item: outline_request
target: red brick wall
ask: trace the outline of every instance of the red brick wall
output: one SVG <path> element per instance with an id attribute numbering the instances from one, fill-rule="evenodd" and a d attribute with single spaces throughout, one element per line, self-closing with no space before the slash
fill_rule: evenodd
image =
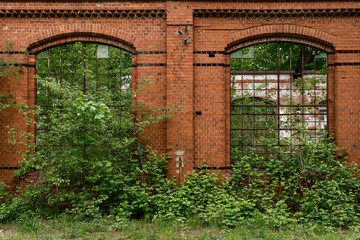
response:
<path id="1" fill-rule="evenodd" d="M 350 152 L 349 161 L 360 162 L 360 2 L 356 1 L 237 1 L 162 1 L 0 1 L 0 52 L 3 58 L 4 43 L 9 40 L 13 43 L 13 52 L 7 57 L 13 59 L 24 65 L 24 72 L 20 79 L 1 80 L 0 89 L 1 93 L 12 92 L 18 100 L 31 105 L 35 100 L 35 54 L 41 50 L 63 43 L 77 41 L 89 41 L 105 43 L 120 47 L 133 53 L 133 74 L 134 88 L 138 85 L 143 77 L 152 77 L 153 83 L 143 92 L 139 93 L 135 100 L 145 102 L 150 106 L 170 106 L 174 104 L 184 106 L 175 117 L 162 122 L 149 129 L 146 134 L 151 136 L 154 148 L 161 152 L 167 152 L 170 156 L 168 176 L 179 176 L 205 163 L 210 167 L 226 169 L 230 166 L 230 127 L 229 123 L 230 107 L 230 73 L 229 68 L 231 51 L 256 43 L 277 40 L 300 42 L 318 47 L 329 53 L 328 87 L 329 101 L 329 126 L 339 147 L 346 147 Z M 9 183 L 18 159 L 17 150 L 8 144 L 5 126 L 25 128 L 23 121 L 14 113 L 9 112 L 7 116 L 1 117 L 0 130 L 0 179 Z M 177 150 L 185 151 L 183 168 L 178 168 L 174 155 Z M 25 55 L 20 51 L 28 50 L 31 55 Z M 185 37 L 191 41 L 185 44 Z M 210 57 L 208 53 L 213 53 L 215 57 Z M 184 32 L 179 36 L 178 31 Z"/>

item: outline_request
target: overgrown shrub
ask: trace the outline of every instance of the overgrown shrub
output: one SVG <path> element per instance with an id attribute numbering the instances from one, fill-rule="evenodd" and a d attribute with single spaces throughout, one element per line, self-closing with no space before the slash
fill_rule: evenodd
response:
<path id="1" fill-rule="evenodd" d="M 352 223 L 358 223 L 360 215 L 358 203 L 360 198 L 359 191 L 360 187 L 359 182 L 357 168 L 350 165 L 344 156 L 336 156 L 338 149 L 331 139 L 324 136 L 318 140 L 310 140 L 306 136 L 307 131 L 301 130 L 299 135 L 297 144 L 292 144 L 293 152 L 268 143 L 267 147 L 273 156 L 266 160 L 255 153 L 242 157 L 240 161 L 233 165 L 232 183 L 234 188 L 238 195 L 242 196 L 254 203 L 259 210 L 264 213 L 278 209 L 293 216 L 302 221 L 318 221 L 324 224 L 343 226 Z"/>
<path id="2" fill-rule="evenodd" d="M 336 156 L 338 150 L 333 141 L 325 136 L 318 140 L 308 140 L 305 130 L 301 130 L 296 144 L 292 144 L 292 153 L 263 138 L 264 143 L 272 154 L 270 158 L 260 155 L 256 151 L 243 156 L 232 165 L 232 174 L 226 178 L 218 172 L 203 170 L 191 172 L 179 186 L 173 181 L 165 179 L 166 163 L 166 155 L 158 155 L 145 145 L 139 141 L 135 133 L 141 132 L 147 125 L 169 116 L 161 114 L 140 114 L 136 120 L 129 113 L 128 118 L 118 119 L 115 111 L 105 104 L 108 96 L 87 96 L 80 92 L 71 91 L 47 80 L 43 83 L 64 97 L 59 99 L 62 108 L 52 108 L 45 126 L 51 129 L 41 138 L 43 142 L 33 155 L 29 149 L 25 152 L 18 178 L 26 177 L 27 172 L 36 170 L 38 178 L 17 197 L 10 197 L 1 205 L 0 216 L 3 221 L 15 218 L 19 212 L 31 212 L 47 216 L 63 212 L 90 217 L 112 214 L 122 218 L 140 218 L 170 220 L 183 223 L 193 219 L 204 225 L 215 225 L 223 227 L 236 227 L 251 219 L 256 219 L 271 227 L 279 228 L 298 222 L 316 222 L 321 224 L 337 226 L 346 226 L 359 223 L 360 211 L 359 205 L 360 191 L 357 168 L 351 166 L 346 161 L 346 154 Z M 30 140 L 22 142 L 34 148 Z M 150 116 L 144 123 L 139 119 Z"/>
<path id="3" fill-rule="evenodd" d="M 215 224 L 221 226 L 236 226 L 247 217 L 252 216 L 252 211 L 255 209 L 253 204 L 237 195 L 231 188 L 228 181 L 222 179 L 220 174 L 216 172 L 212 172 L 205 170 L 200 170 L 202 171 L 189 173 L 182 184 L 178 187 L 174 185 L 157 195 L 156 204 L 158 209 L 156 217 L 175 220 L 179 222 L 185 222 L 189 219 L 196 219 L 205 224 Z"/>
<path id="4" fill-rule="evenodd" d="M 360 223 L 360 182 L 358 178 L 358 169 L 346 162 L 345 155 L 337 156 L 339 151 L 331 139 L 325 135 L 319 140 L 309 140 L 306 129 L 297 128 L 296 142 L 285 144 L 288 148 L 282 148 L 268 139 L 258 139 L 271 154 L 264 156 L 255 151 L 247 151 L 247 154 L 238 155 L 236 162 L 232 163 L 232 174 L 225 177 L 218 172 L 202 170 L 189 173 L 179 186 L 173 181 L 165 178 L 167 155 L 159 155 L 146 145 L 146 140 L 139 137 L 146 127 L 170 116 L 168 108 L 151 110 L 130 103 L 132 91 L 111 92 L 104 89 L 91 94 L 75 91 L 67 84 L 60 85 L 51 79 L 38 79 L 39 84 L 47 88 L 55 100 L 52 107 L 37 107 L 35 113 L 38 117 L 38 125 L 47 131 L 38 132 L 35 145 L 33 134 L 26 132 L 18 132 L 10 127 L 10 144 L 24 144 L 20 169 L 17 174 L 18 179 L 27 179 L 31 173 L 36 176 L 25 188 L 12 195 L 7 194 L 2 190 L 0 209 L 0 221 L 19 220 L 24 229 L 39 228 L 36 222 L 40 216 L 52 216 L 63 213 L 73 214 L 80 218 L 115 215 L 120 219 L 129 218 L 158 219 L 183 223 L 193 219 L 205 225 L 214 225 L 222 227 L 235 227 L 253 219 L 274 228 L 279 228 L 298 222 L 316 222 L 322 224 L 336 226 L 347 226 Z M 25 116 L 27 124 L 35 124 L 31 120 L 32 111 L 28 106 L 12 101 L 11 95 L 0 95 L 0 111 L 16 104 L 18 110 Z M 123 111 L 125 105 L 128 111 Z"/>
<path id="5" fill-rule="evenodd" d="M 57 101 L 52 108 L 46 108 L 46 115 L 43 108 L 39 107 L 37 111 L 38 116 L 44 119 L 39 120 L 40 127 L 47 130 L 38 132 L 36 140 L 37 145 L 27 142 L 28 152 L 35 152 L 29 155 L 24 152 L 20 170 L 17 176 L 21 178 L 26 178 L 29 171 L 35 170 L 38 176 L 35 181 L 26 188 L 24 198 L 26 202 L 26 207 L 36 212 L 58 213 L 65 210 L 71 213 L 83 214 L 89 216 L 121 212 L 126 212 L 130 215 L 137 215 L 141 216 L 145 214 L 150 195 L 156 193 L 156 186 L 165 181 L 166 161 L 166 155 L 158 155 L 138 139 L 137 134 L 141 133 L 147 125 L 160 121 L 169 115 L 153 111 L 152 113 L 138 106 L 138 114 L 136 119 L 127 111 L 122 111 L 117 108 L 108 107 L 115 96 L 122 101 L 120 105 L 131 106 L 127 101 L 132 98 L 124 95 L 131 94 L 131 91 L 116 93 L 123 96 L 116 96 L 108 91 L 101 91 L 95 95 L 86 95 L 79 91 L 70 90 L 70 86 L 60 85 L 48 79 L 37 79 L 48 88 L 51 94 L 57 96 Z M 16 131 L 11 132 L 16 135 Z"/>

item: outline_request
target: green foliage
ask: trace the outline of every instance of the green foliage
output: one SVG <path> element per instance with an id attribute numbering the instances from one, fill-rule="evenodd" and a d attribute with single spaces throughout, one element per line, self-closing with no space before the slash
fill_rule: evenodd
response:
<path id="1" fill-rule="evenodd" d="M 236 194 L 251 202 L 258 211 L 267 225 L 279 228 L 297 221 L 318 221 L 323 224 L 345 226 L 351 223 L 358 223 L 359 211 L 357 204 L 360 198 L 358 181 L 356 168 L 349 167 L 344 159 L 336 156 L 338 150 L 323 128 L 327 128 L 320 116 L 321 110 L 327 109 L 326 82 L 326 54 L 309 46 L 280 42 L 254 45 L 240 50 L 232 54 L 231 65 L 232 74 L 231 99 L 231 160 L 232 168 L 231 183 Z M 280 81 L 280 73 L 287 74 L 290 79 L 286 81 Z M 275 73 L 278 78 L 274 81 L 270 75 Z"/>
<path id="2" fill-rule="evenodd" d="M 19 229 L 24 232 L 29 232 L 34 234 L 38 234 L 41 229 L 41 225 L 42 225 L 41 219 L 37 216 L 33 214 L 22 214 L 18 216 L 17 221 Z"/>
<path id="3" fill-rule="evenodd" d="M 6 94 L 0 94 L 0 113 L 3 115 L 4 114 L 3 111 L 15 105 L 15 101 L 11 98 L 13 98 L 13 95 L 10 93 Z"/>
<path id="4" fill-rule="evenodd" d="M 238 227 L 231 229 L 226 229 L 214 226 L 202 226 L 197 223 L 185 226 L 176 222 L 160 221 L 151 222 L 146 220 L 134 221 L 122 219 L 119 221 L 111 217 L 106 217 L 99 219 L 92 219 L 82 220 L 66 215 L 62 215 L 53 219 L 39 219 L 39 227 L 40 231 L 27 231 L 15 221 L 8 223 L 2 225 L 1 239 L 18 239 L 16 240 L 29 239 L 45 240 L 52 239 L 93 239 L 97 240 L 112 239 L 142 239 L 146 240 L 161 239 L 187 240 L 191 239 L 202 240 L 219 239 L 223 240 L 256 239 L 272 240 L 277 239 L 317 240 L 344 239 L 354 240 L 358 239 L 359 233 L 359 229 L 332 229 L 328 227 L 317 224 L 303 224 L 291 225 L 286 228 L 278 230 L 269 228 L 259 221 L 248 221 Z"/>
<path id="5" fill-rule="evenodd" d="M 37 212 L 57 213 L 65 209 L 69 212 L 93 216 L 106 213 L 116 213 L 123 212 L 143 215 L 147 207 L 147 201 L 158 185 L 165 181 L 166 159 L 164 155 L 159 156 L 144 144 L 138 141 L 136 134 L 142 131 L 147 126 L 169 116 L 158 113 L 151 114 L 144 108 L 137 108 L 142 119 L 141 124 L 128 112 L 121 112 L 121 119 L 119 115 L 119 109 L 110 107 L 106 104 L 114 97 L 113 93 L 106 91 L 93 95 L 87 95 L 80 91 L 73 91 L 69 86 L 61 85 L 48 79 L 38 78 L 42 85 L 47 87 L 50 93 L 58 96 L 56 104 L 61 107 L 54 106 L 47 109 L 46 119 L 39 120 L 40 128 L 47 130 L 38 132 L 36 151 L 32 157 L 24 155 L 18 177 L 26 177 L 29 170 L 36 170 L 40 178 L 34 183 L 28 186 L 25 195 L 28 209 Z M 35 112 L 42 113 L 44 109 L 40 106 Z M 121 105 L 126 104 L 129 98 L 125 98 Z"/>
<path id="6" fill-rule="evenodd" d="M 0 213 L 0 222 L 5 222 L 14 220 L 18 215 L 19 213 L 20 208 L 21 210 L 22 200 L 18 197 L 12 196 L 5 192 L 2 192 L 1 194 Z"/>
<path id="7" fill-rule="evenodd" d="M 12 79 L 18 79 L 23 71 L 21 64 L 18 68 L 17 63 L 18 65 L 17 61 L 11 59 L 7 59 L 7 56 L 12 49 L 12 45 L 11 41 L 7 41 L 4 47 L 5 47 L 6 50 L 3 58 L 0 58 L 0 82 L 3 82 L 8 81 Z M 5 110 L 16 105 L 16 103 L 13 99 L 13 94 L 11 93 L 0 93 L 0 112 L 3 116 Z"/>
<path id="8" fill-rule="evenodd" d="M 253 205 L 248 201 L 243 199 L 235 194 L 232 190 L 228 181 L 221 179 L 221 175 L 204 170 L 200 170 L 199 172 L 193 172 L 187 175 L 185 180 L 179 187 L 173 186 L 167 189 L 158 196 L 157 203 L 158 210 L 156 218 L 165 219 L 172 219 L 183 223 L 192 218 L 197 219 L 204 224 L 209 224 L 221 226 L 232 227 L 238 225 L 247 217 L 252 216 Z"/>
<path id="9" fill-rule="evenodd" d="M 122 91 L 131 89 L 131 54 L 118 48 L 100 44 L 76 42 L 76 43 L 57 46 L 39 53 L 37 56 L 37 72 L 39 77 L 43 79 L 47 78 L 53 82 L 61 84 L 62 86 L 67 85 L 72 89 L 81 91 L 89 95 L 96 95 L 104 91 L 108 92 L 110 91 L 114 94 L 110 94 L 112 98 L 107 99 L 109 105 L 119 106 L 120 101 L 124 101 L 126 99 L 131 101 L 131 95 L 127 96 L 131 91 Z M 41 106 L 56 104 L 59 97 L 56 93 L 51 94 L 41 82 L 37 82 L 37 104 Z M 125 109 L 131 107 L 131 103 L 120 106 Z M 102 50 L 106 54 L 101 54 Z"/>
<path id="10" fill-rule="evenodd" d="M 349 226 L 360 224 L 360 186 L 357 169 L 346 164 L 344 156 L 336 156 L 338 149 L 326 135 L 317 140 L 309 140 L 311 135 L 306 128 L 295 124 L 292 142 L 282 139 L 283 147 L 278 145 L 279 136 L 272 131 L 276 122 L 271 113 L 275 109 L 271 102 L 248 97 L 237 100 L 239 105 L 255 102 L 259 105 L 269 104 L 263 108 L 252 106 L 241 106 L 235 111 L 246 120 L 252 114 L 262 115 L 262 123 L 254 123 L 253 128 L 260 129 L 266 124 L 268 138 L 264 138 L 259 130 L 252 135 L 232 137 L 232 141 L 245 141 L 250 138 L 254 142 L 265 146 L 266 154 L 255 148 L 250 148 L 238 155 L 232 166 L 232 174 L 226 177 L 215 171 L 200 170 L 189 173 L 180 185 L 165 178 L 167 156 L 155 153 L 148 145 L 147 139 L 139 137 L 148 126 L 171 116 L 169 108 L 148 109 L 144 104 L 136 105 L 131 103 L 131 97 L 147 88 L 148 80 L 137 90 L 110 91 L 106 86 L 98 86 L 98 91 L 87 91 L 75 88 L 71 78 L 61 81 L 50 74 L 47 78 L 45 73 L 38 78 L 40 90 L 51 96 L 51 102 L 39 104 L 34 112 L 22 103 L 18 108 L 29 124 L 33 124 L 32 113 L 38 115 L 36 142 L 33 135 L 27 132 L 19 132 L 12 128 L 8 129 L 11 136 L 10 143 L 14 145 L 25 145 L 22 151 L 21 169 L 17 174 L 17 178 L 32 182 L 12 196 L 3 194 L 0 209 L 0 221 L 18 220 L 20 230 L 37 234 L 41 228 L 41 217 L 63 216 L 63 222 L 72 217 L 80 221 L 113 214 L 118 221 L 112 228 L 123 230 L 132 226 L 129 220 L 143 218 L 161 223 L 174 221 L 181 224 L 208 226 L 215 226 L 223 228 L 240 228 L 249 223 L 261 225 L 261 229 L 248 238 L 265 237 L 269 228 L 281 229 L 298 223 L 321 224 L 332 226 Z M 78 228 L 68 230 L 67 238 L 79 237 L 82 232 L 91 232 L 87 226 L 82 225 Z M 91 85 L 96 74 L 90 69 L 82 69 L 81 75 L 86 77 Z M 83 55 L 84 45 L 76 44 L 71 50 Z M 49 54 L 69 54 L 56 47 Z M 93 44 L 87 48 L 90 54 L 95 54 Z M 34 181 L 27 178 L 33 173 L 37 175 Z M 85 62 L 79 60 L 78 68 Z M 58 70 L 54 61 L 53 70 Z M 149 239 L 157 236 L 151 233 Z M 242 127 L 232 123 L 234 127 Z"/>
<path id="11" fill-rule="evenodd" d="M 358 202 L 360 198 L 359 192 L 360 186 L 357 174 L 357 168 L 349 166 L 344 157 L 335 157 L 338 150 L 332 140 L 324 137 L 320 140 L 310 141 L 304 136 L 297 145 L 293 146 L 293 154 L 288 153 L 288 149 L 281 148 L 269 142 L 267 147 L 272 153 L 272 158 L 267 158 L 254 152 L 244 156 L 234 164 L 231 177 L 225 180 L 219 173 L 202 170 L 188 174 L 181 186 L 169 185 L 155 196 L 157 211 L 156 219 L 172 219 L 181 223 L 189 222 L 189 219 L 195 219 L 202 225 L 207 225 L 223 227 L 237 227 L 252 219 L 260 222 L 264 225 L 277 229 L 299 223 L 317 223 L 330 226 L 347 226 L 359 224 L 360 214 Z"/>
<path id="12" fill-rule="evenodd" d="M 293 71 L 298 74 L 302 73 L 305 70 L 311 70 L 322 71 L 326 69 L 326 58 L 322 55 L 322 51 L 309 46 L 286 42 L 271 42 L 256 45 L 244 48 L 232 53 L 231 66 L 232 71 L 271 71 L 280 70 Z"/>
<path id="13" fill-rule="evenodd" d="M 261 212 L 274 211 L 284 211 L 295 215 L 299 221 L 319 221 L 324 224 L 343 226 L 353 223 L 358 223 L 360 215 L 358 204 L 360 198 L 359 191 L 360 187 L 357 175 L 357 168 L 349 166 L 344 158 L 335 158 L 337 149 L 331 139 L 324 137 L 319 140 L 314 140 L 310 141 L 305 136 L 297 140 L 301 141 L 296 145 L 292 145 L 293 150 L 289 153 L 289 148 L 282 148 L 269 143 L 267 147 L 273 157 L 267 159 L 254 153 L 251 155 L 242 157 L 241 160 L 234 164 L 232 177 L 234 186 L 240 196 L 245 196 L 251 200 Z M 286 216 L 286 214 L 281 214 L 281 216 Z"/>
<path id="14" fill-rule="evenodd" d="M 9 78 L 15 77 L 13 78 L 18 78 L 22 72 L 22 67 L 17 67 L 17 61 L 13 60 L 9 60 L 2 58 L 0 58 L 0 79 Z M 7 41 L 5 45 L 5 57 L 12 49 L 12 45 L 11 41 Z"/>
<path id="15" fill-rule="evenodd" d="M 290 140 L 296 141 L 297 129 L 301 127 L 312 129 L 314 134 L 310 138 L 319 138 L 319 128 L 326 128 L 327 95 L 326 80 L 326 53 L 309 46 L 284 42 L 270 42 L 244 48 L 232 53 L 231 60 L 232 79 L 231 88 L 231 161 L 235 162 L 243 156 L 250 154 L 255 147 L 258 154 L 267 154 L 271 153 L 267 148 L 268 143 L 263 143 L 263 136 L 277 145 L 288 145 Z"/>

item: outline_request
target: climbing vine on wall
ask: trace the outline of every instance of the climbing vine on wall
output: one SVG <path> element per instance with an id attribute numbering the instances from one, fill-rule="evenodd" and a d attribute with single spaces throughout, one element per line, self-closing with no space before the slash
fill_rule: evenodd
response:
<path id="1" fill-rule="evenodd" d="M 0 59 L 0 84 L 4 86 L 7 81 L 11 81 L 13 79 L 18 79 L 23 71 L 22 66 L 18 64 L 19 63 L 15 60 L 9 59 L 9 55 L 11 50 L 12 50 L 12 45 L 11 41 L 7 41 L 4 47 L 5 49 L 3 56 Z M 7 92 L 1 91 L 0 94 L 0 112 L 14 105 L 15 103 L 13 99 L 13 95 L 11 92 Z"/>

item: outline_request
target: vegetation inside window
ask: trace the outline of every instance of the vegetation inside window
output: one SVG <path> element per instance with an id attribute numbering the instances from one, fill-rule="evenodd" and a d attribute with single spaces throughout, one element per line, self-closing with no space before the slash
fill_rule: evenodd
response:
<path id="1" fill-rule="evenodd" d="M 127 208 L 135 208 L 125 213 L 131 215 L 144 215 L 132 204 L 136 200 L 141 206 L 143 198 L 151 195 L 154 184 L 165 183 L 166 157 L 152 150 L 145 138 L 141 138 L 146 127 L 172 115 L 169 108 L 155 108 L 151 109 L 140 103 L 135 105 L 131 100 L 133 94 L 143 90 L 152 79 L 144 79 L 139 89 L 133 90 L 131 86 L 131 54 L 115 47 L 98 44 L 77 42 L 48 49 L 37 54 L 37 103 L 35 107 L 36 123 L 36 142 L 31 132 L 20 133 L 10 128 L 14 144 L 20 143 L 16 140 L 20 134 L 26 141 L 20 142 L 26 146 L 26 151 L 21 152 L 20 168 L 15 177 L 26 181 L 31 174 L 36 174 L 35 181 L 27 186 L 24 194 L 20 194 L 22 199 L 27 202 L 24 206 L 32 211 L 41 208 L 48 214 L 57 214 L 64 211 L 92 216 L 107 213 L 120 214 Z M 33 112 L 29 107 L 22 113 L 29 119 Z M 29 125 L 35 123 L 29 120 Z"/>
<path id="2" fill-rule="evenodd" d="M 231 54 L 231 156 L 233 162 L 255 149 L 257 153 L 265 154 L 267 158 L 274 156 L 267 150 L 266 145 L 275 145 L 288 148 L 287 152 L 292 153 L 292 145 L 300 143 L 298 134 L 300 128 L 309 133 L 306 137 L 310 139 L 319 139 L 327 127 L 327 106 L 326 102 L 327 96 L 327 56 L 325 52 L 305 45 L 283 42 L 271 42 L 243 48 Z"/>
<path id="3" fill-rule="evenodd" d="M 277 128 L 276 110 L 276 106 L 274 102 L 265 99 L 248 97 L 246 98 L 242 98 L 234 99 L 231 103 L 231 143 L 233 147 L 238 146 L 241 151 L 241 154 L 233 153 L 234 160 L 238 157 L 249 154 L 248 148 L 257 147 L 257 154 L 270 154 L 267 150 L 265 145 L 261 144 L 261 137 L 263 136 L 276 142 L 278 136 L 276 131 L 272 131 Z"/>
<path id="4" fill-rule="evenodd" d="M 56 134 L 53 133 L 54 125 L 59 123 L 59 119 L 54 119 L 54 116 L 61 118 L 65 116 L 74 120 L 72 124 L 74 128 L 73 131 L 78 131 L 80 135 L 87 131 L 83 122 L 88 120 L 81 112 L 75 111 L 69 112 L 69 115 L 64 115 L 69 106 L 65 110 L 63 105 L 68 103 L 69 97 L 62 91 L 57 91 L 53 87 L 57 85 L 75 93 L 82 93 L 83 97 L 87 99 L 88 105 L 82 107 L 95 110 L 103 108 L 103 113 L 99 114 L 98 119 L 101 120 L 104 114 L 108 114 L 107 111 L 115 113 L 119 116 L 120 126 L 129 122 L 131 106 L 131 54 L 119 48 L 101 44 L 76 42 L 78 43 L 57 46 L 41 52 L 37 54 L 37 102 L 38 112 L 36 124 L 37 124 L 37 143 L 40 148 L 46 141 L 46 145 L 73 146 L 73 154 L 88 155 L 87 151 L 93 150 L 98 151 L 98 149 L 89 148 L 85 149 L 86 145 L 91 145 L 91 136 L 83 136 L 84 141 L 74 141 L 71 137 L 67 138 L 63 135 L 61 138 L 55 139 Z M 118 134 L 124 135 L 124 131 L 119 130 Z M 98 102 L 102 102 L 104 106 L 97 106 Z"/>

